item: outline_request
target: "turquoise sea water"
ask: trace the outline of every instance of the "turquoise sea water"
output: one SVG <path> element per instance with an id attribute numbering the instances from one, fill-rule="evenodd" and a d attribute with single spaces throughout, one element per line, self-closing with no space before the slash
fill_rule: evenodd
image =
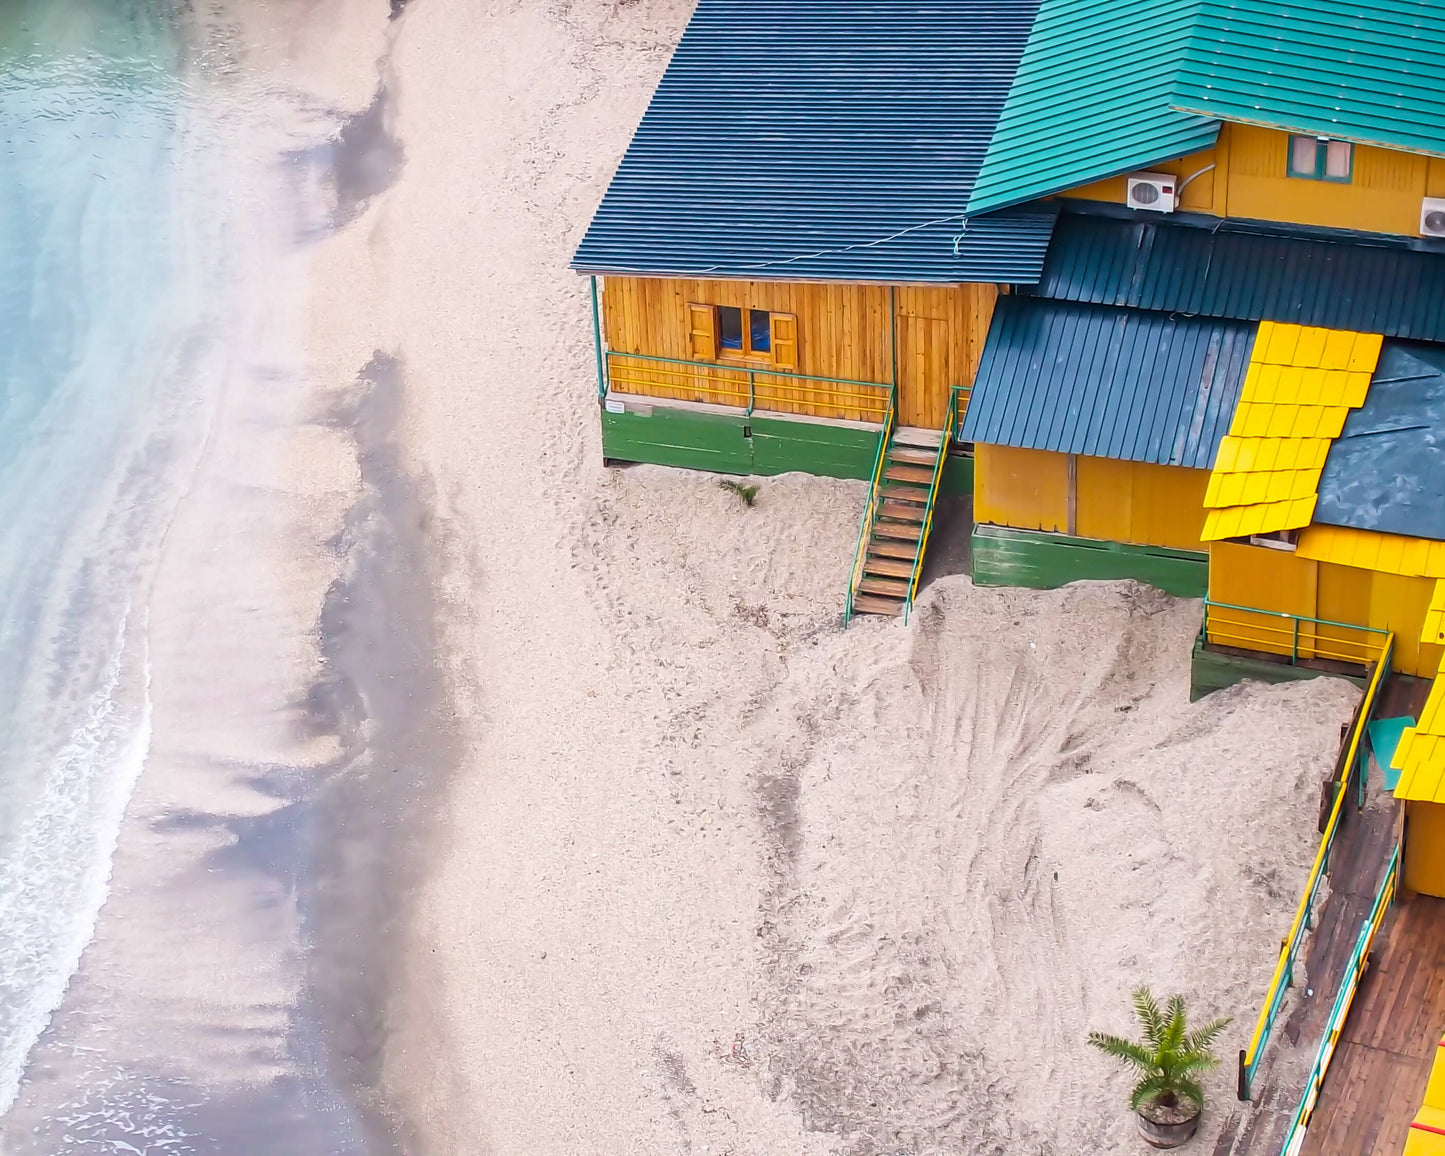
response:
<path id="1" fill-rule="evenodd" d="M 167 0 L 7 0 L 0 8 L 0 1116 L 13 1103 L 28 1054 L 59 1003 L 94 927 L 126 802 L 143 764 L 149 733 L 145 631 L 148 590 L 163 536 L 205 438 L 217 376 L 210 363 L 224 354 L 211 336 L 224 304 L 225 262 L 212 242 L 226 209 L 214 196 L 218 163 L 187 116 L 175 22 Z"/>

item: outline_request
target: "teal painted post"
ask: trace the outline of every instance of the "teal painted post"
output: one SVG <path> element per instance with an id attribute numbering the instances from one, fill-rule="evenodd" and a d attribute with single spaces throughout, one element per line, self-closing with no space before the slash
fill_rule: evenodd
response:
<path id="1" fill-rule="evenodd" d="M 1291 662 L 1292 665 L 1297 665 L 1300 621 L 1299 617 L 1293 618 L 1293 636 Z"/>
<path id="2" fill-rule="evenodd" d="M 890 286 L 890 332 L 891 390 L 895 399 L 897 392 L 897 368 L 896 345 L 896 286 Z"/>
<path id="3" fill-rule="evenodd" d="M 605 400 L 607 390 L 605 379 L 601 332 L 600 327 L 600 315 L 596 275 L 589 277 L 590 284 L 594 331 L 594 341 L 599 400 Z"/>
<path id="4" fill-rule="evenodd" d="M 749 369 L 748 373 L 749 395 L 749 401 L 747 411 L 747 416 L 752 416 L 755 406 L 755 372 Z"/>

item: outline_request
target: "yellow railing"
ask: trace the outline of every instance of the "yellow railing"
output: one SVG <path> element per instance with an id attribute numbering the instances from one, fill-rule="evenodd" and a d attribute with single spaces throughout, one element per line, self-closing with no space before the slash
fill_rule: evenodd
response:
<path id="1" fill-rule="evenodd" d="M 720 362 L 700 362 L 610 351 L 606 353 L 607 383 L 613 392 L 659 398 L 719 404 L 744 409 L 748 414 L 756 410 L 875 422 L 885 420 L 892 388 L 887 384 L 804 375 L 758 366 L 732 365 Z"/>
<path id="2" fill-rule="evenodd" d="M 1394 640 L 1393 632 L 1371 632 L 1384 634 L 1383 642 L 1378 645 L 1367 687 L 1352 724 L 1340 769 L 1338 788 L 1306 886 L 1288 934 L 1282 942 L 1280 954 L 1253 1033 L 1247 1047 L 1239 1052 L 1237 1096 L 1241 1100 L 1249 1100 L 1253 1080 L 1286 991 L 1292 983 L 1294 967 L 1306 933 L 1312 925 L 1314 900 L 1328 867 L 1329 853 L 1340 823 L 1345 800 L 1349 792 L 1350 776 L 1358 768 L 1360 744 L 1390 669 Z"/>
<path id="3" fill-rule="evenodd" d="M 1387 630 L 1216 602 L 1206 599 L 1203 638 L 1206 643 L 1289 657 L 1292 664 L 1304 659 L 1321 659 L 1367 666 L 1380 655 Z"/>

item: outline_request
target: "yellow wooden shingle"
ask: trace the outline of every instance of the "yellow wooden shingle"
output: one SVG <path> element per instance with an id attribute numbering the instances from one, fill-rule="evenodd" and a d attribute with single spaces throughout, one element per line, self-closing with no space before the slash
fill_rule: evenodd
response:
<path id="1" fill-rule="evenodd" d="M 1445 578 L 1445 543 L 1368 530 L 1322 525 L 1311 525 L 1302 530 L 1296 549 L 1296 557 L 1415 577 Z"/>
<path id="2" fill-rule="evenodd" d="M 1396 798 L 1416 801 L 1445 802 L 1445 669 L 1435 677 L 1425 705 L 1415 726 L 1404 730 L 1391 762 L 1402 773 L 1394 791 Z"/>
<path id="3" fill-rule="evenodd" d="M 1332 441 L 1340 435 L 1349 411 L 1362 405 L 1380 352 L 1382 336 L 1261 321 L 1228 435 L 1222 440 L 1207 488 L 1204 540 L 1213 540 L 1308 527 L 1316 504 L 1319 479 Z"/>

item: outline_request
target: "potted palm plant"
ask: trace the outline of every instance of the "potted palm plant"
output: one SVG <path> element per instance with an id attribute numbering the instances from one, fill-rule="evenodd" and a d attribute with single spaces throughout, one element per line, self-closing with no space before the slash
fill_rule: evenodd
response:
<path id="1" fill-rule="evenodd" d="M 1140 987 L 1133 992 L 1134 1010 L 1145 1034 L 1142 1043 L 1095 1031 L 1088 1034 L 1088 1043 L 1132 1068 L 1139 1078 L 1130 1095 L 1130 1109 L 1136 1112 L 1139 1130 L 1145 1141 L 1157 1148 L 1174 1148 L 1191 1139 L 1197 1128 L 1205 1097 L 1197 1077 L 1220 1062 L 1208 1049 L 1230 1021 L 1219 1018 L 1191 1032 L 1188 1028 L 1183 996 L 1172 997 L 1163 1013 L 1148 988 Z"/>

